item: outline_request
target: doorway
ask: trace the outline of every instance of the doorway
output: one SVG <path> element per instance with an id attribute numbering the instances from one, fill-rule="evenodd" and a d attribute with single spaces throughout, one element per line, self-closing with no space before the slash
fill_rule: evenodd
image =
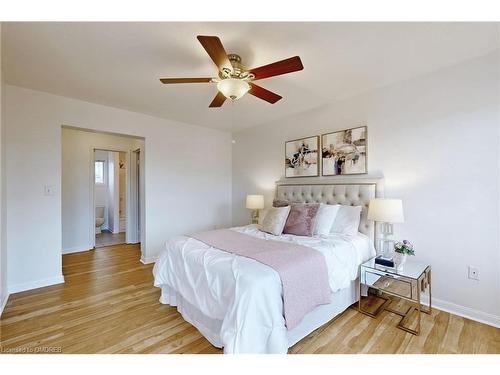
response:
<path id="1" fill-rule="evenodd" d="M 145 228 L 138 229 L 139 219 L 143 225 L 145 193 L 144 168 L 145 142 L 144 138 L 121 134 L 101 132 L 67 126 L 62 126 L 62 253 L 66 254 L 90 250 L 102 246 L 120 244 L 140 244 Z M 141 171 L 139 171 L 136 161 L 141 162 Z"/>
<path id="2" fill-rule="evenodd" d="M 126 214 L 127 168 L 127 153 L 122 151 L 117 151 L 98 149 L 94 149 L 94 201 L 95 223 L 95 248 L 102 247 L 126 243 L 127 216 Z"/>

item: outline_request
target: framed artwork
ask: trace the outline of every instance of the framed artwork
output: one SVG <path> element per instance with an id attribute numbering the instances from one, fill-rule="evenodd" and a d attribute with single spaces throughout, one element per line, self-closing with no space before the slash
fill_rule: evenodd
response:
<path id="1" fill-rule="evenodd" d="M 304 177 L 319 176 L 319 136 L 314 136 L 312 137 L 304 138 L 285 142 L 285 177 Z"/>
<path id="2" fill-rule="evenodd" d="M 367 126 L 348 129 L 322 135 L 322 176 L 342 175 L 363 174 L 367 173 Z"/>

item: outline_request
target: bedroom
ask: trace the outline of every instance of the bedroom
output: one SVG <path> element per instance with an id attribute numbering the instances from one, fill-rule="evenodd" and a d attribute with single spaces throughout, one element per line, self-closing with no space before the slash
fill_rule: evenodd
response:
<path id="1" fill-rule="evenodd" d="M 49 351 L 72 353 L 202 353 L 447 354 L 500 353 L 500 287 L 499 22 L 231 22 L 1 22 L 2 229 L 1 342 L 2 353 Z M 64 185 L 68 177 L 63 134 L 69 127 L 101 137 L 124 136 L 141 143 L 140 242 L 94 248 L 91 242 L 66 246 L 70 225 Z M 91 211 L 90 182 L 78 199 Z M 88 163 L 82 181 L 89 181 L 91 154 L 80 157 Z M 173 83 L 164 79 L 196 77 L 194 83 Z M 376 255 L 393 264 L 374 264 Z M 90 219 L 81 228 L 87 236 Z M 132 155 L 135 145 L 122 149 Z"/>

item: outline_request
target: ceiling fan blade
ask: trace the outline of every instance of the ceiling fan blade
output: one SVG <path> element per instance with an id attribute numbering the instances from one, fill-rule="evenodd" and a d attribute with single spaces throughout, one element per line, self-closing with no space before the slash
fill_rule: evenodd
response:
<path id="1" fill-rule="evenodd" d="M 298 71 L 303 69 L 303 65 L 299 56 L 294 57 L 290 58 L 273 63 L 250 70 L 250 72 L 254 74 L 255 77 L 254 80 L 257 80 Z"/>
<path id="2" fill-rule="evenodd" d="M 197 38 L 211 58 L 221 71 L 224 69 L 232 72 L 233 69 L 226 52 L 219 38 L 215 36 L 206 36 L 199 35 Z"/>
<path id="3" fill-rule="evenodd" d="M 226 99 L 226 97 L 220 92 L 219 91 L 209 106 L 210 108 L 221 107 L 225 101 Z"/>
<path id="4" fill-rule="evenodd" d="M 212 81 L 212 78 L 161 78 L 160 81 L 165 84 L 190 83 L 208 83 Z"/>
<path id="5" fill-rule="evenodd" d="M 253 83 L 249 83 L 251 87 L 251 88 L 248 92 L 248 93 L 268 102 L 272 104 L 276 103 L 278 101 L 283 98 L 281 96 L 261 87 Z"/>

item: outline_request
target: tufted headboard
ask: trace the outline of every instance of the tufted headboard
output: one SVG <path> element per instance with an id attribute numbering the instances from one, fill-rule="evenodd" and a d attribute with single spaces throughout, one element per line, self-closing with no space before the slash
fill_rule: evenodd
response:
<path id="1" fill-rule="evenodd" d="M 373 221 L 367 221 L 367 214 L 369 201 L 373 198 L 382 196 L 382 192 L 381 179 L 343 179 L 345 180 L 311 183 L 294 183 L 286 181 L 277 181 L 275 199 L 287 200 L 291 202 L 336 204 L 356 206 L 362 206 L 361 218 L 359 227 L 359 231 L 374 239 L 375 233 L 375 225 Z"/>

